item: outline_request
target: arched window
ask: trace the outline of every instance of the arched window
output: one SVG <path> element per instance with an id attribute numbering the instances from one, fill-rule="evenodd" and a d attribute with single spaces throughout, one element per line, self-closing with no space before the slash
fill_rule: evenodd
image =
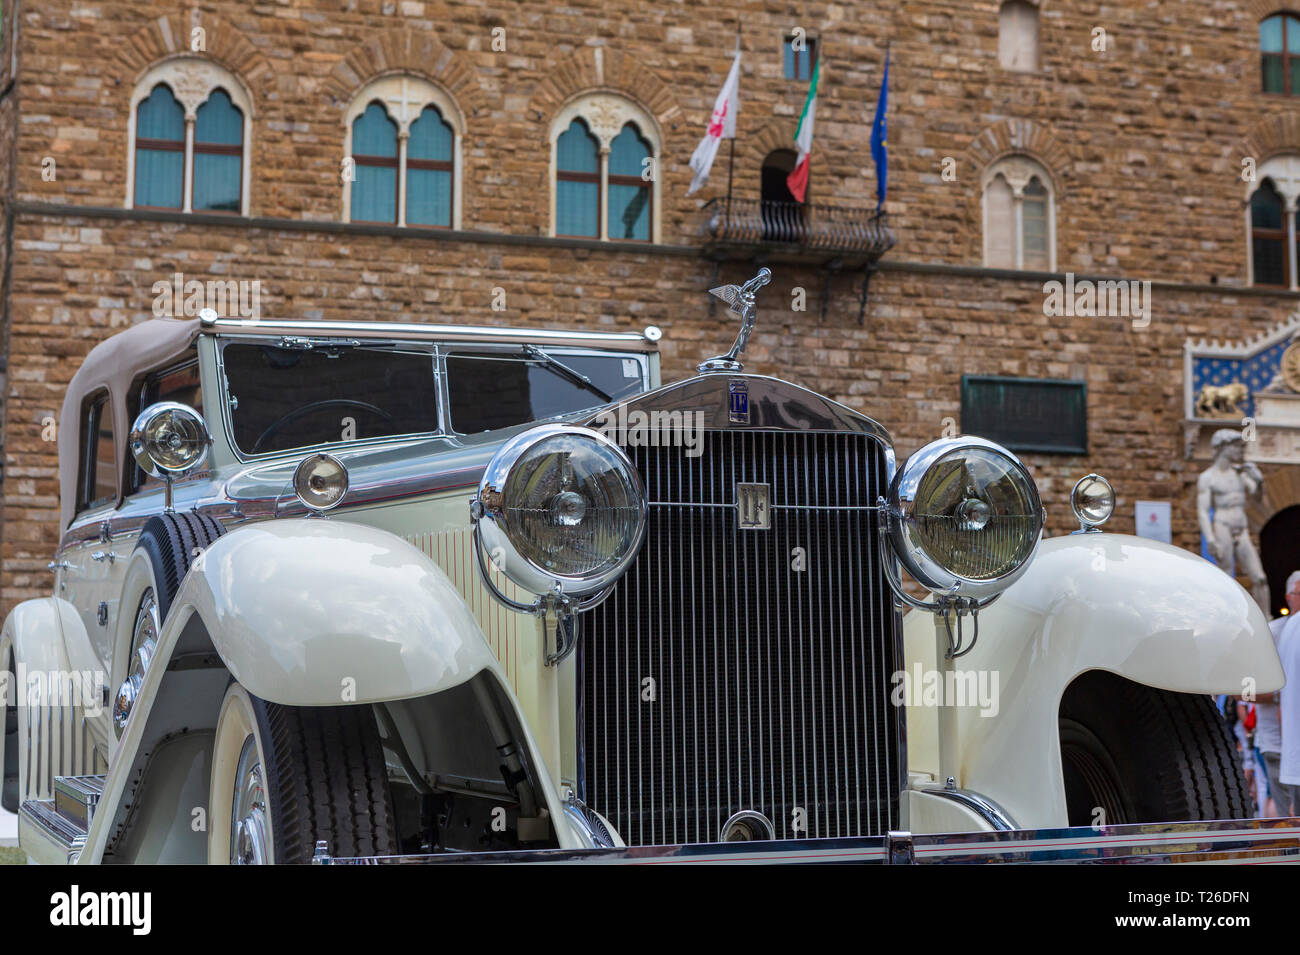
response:
<path id="1" fill-rule="evenodd" d="M 1253 285 L 1297 289 L 1297 232 L 1296 225 L 1297 203 L 1300 198 L 1300 156 L 1283 155 L 1273 157 L 1260 164 L 1257 170 L 1255 182 L 1248 184 L 1246 218 L 1250 256 L 1250 278 Z"/>
<path id="2" fill-rule="evenodd" d="M 798 241 L 801 235 L 801 226 L 805 205 L 798 202 L 788 188 L 787 180 L 795 165 L 798 155 L 792 150 L 781 149 L 773 151 L 764 159 L 761 171 L 761 198 L 760 211 L 762 230 L 762 239 L 766 241 L 787 242 Z"/>
<path id="3" fill-rule="evenodd" d="M 634 123 L 628 122 L 611 142 L 608 178 L 609 210 L 608 235 L 613 239 L 649 241 L 651 234 L 651 216 L 652 182 L 642 175 L 647 169 L 645 161 L 653 155 L 649 142 L 642 136 Z"/>
<path id="4" fill-rule="evenodd" d="M 1008 0 L 1001 5 L 999 12 L 999 63 L 1003 69 L 1017 71 L 1036 71 L 1039 67 L 1039 12 L 1036 5 L 1026 0 Z"/>
<path id="5" fill-rule="evenodd" d="M 1287 219 L 1282 198 L 1270 180 L 1265 180 L 1250 198 L 1251 248 L 1253 258 L 1254 284 L 1259 285 L 1286 287 L 1290 285 L 1287 248 Z"/>
<path id="6" fill-rule="evenodd" d="M 1259 28 L 1262 80 L 1262 90 L 1267 93 L 1292 94 L 1300 93 L 1300 18 L 1291 14 L 1279 13 L 1261 20 Z"/>
<path id="7" fill-rule="evenodd" d="M 377 101 L 369 103 L 364 112 L 353 121 L 351 154 L 354 164 L 354 179 L 351 197 L 351 221 L 393 223 L 398 223 L 398 126 L 389 117 L 382 103 Z"/>
<path id="8" fill-rule="evenodd" d="M 551 230 L 553 235 L 624 241 L 658 241 L 660 196 L 656 186 L 660 136 L 654 119 L 636 103 L 612 93 L 593 93 L 571 102 L 553 119 L 551 132 L 553 180 Z"/>
<path id="9" fill-rule="evenodd" d="M 1025 156 L 1009 156 L 993 164 L 983 177 L 984 235 L 985 265 L 989 267 L 1055 271 L 1055 223 L 1054 194 L 1051 178 L 1040 164 Z"/>
<path id="10" fill-rule="evenodd" d="M 420 116 L 411 126 L 407 158 L 407 189 L 406 220 L 408 224 L 445 227 L 451 227 L 454 184 L 452 180 L 454 136 L 451 126 L 445 121 L 437 107 L 430 105 L 425 107 Z"/>
<path id="11" fill-rule="evenodd" d="M 127 177 L 127 207 L 170 209 L 213 213 L 248 214 L 249 165 L 247 148 L 251 130 L 251 97 L 237 78 L 216 64 L 199 57 L 182 56 L 157 64 L 142 76 L 134 91 L 129 129 L 129 154 L 132 158 Z"/>
<path id="12" fill-rule="evenodd" d="M 344 221 L 438 228 L 460 228 L 461 209 L 460 192 L 461 147 L 464 125 L 459 109 L 446 92 L 428 80 L 410 75 L 388 75 L 372 81 L 360 90 L 345 115 L 347 155 L 352 159 L 351 175 L 344 175 Z"/>
<path id="13" fill-rule="evenodd" d="M 160 83 L 137 105 L 135 168 L 136 172 L 134 206 L 146 208 L 181 209 L 183 204 L 185 171 L 185 126 L 184 109 L 166 84 Z"/>
<path id="14" fill-rule="evenodd" d="M 556 146 L 557 236 L 599 237 L 601 185 L 599 143 L 590 133 L 585 122 L 580 119 L 574 119 L 567 130 L 558 138 Z"/>
<path id="15" fill-rule="evenodd" d="M 243 129 L 242 114 L 234 105 L 228 93 L 218 88 L 197 111 L 194 142 L 194 188 L 193 207 L 195 211 L 218 211 L 238 213 L 240 209 L 243 157 Z"/>

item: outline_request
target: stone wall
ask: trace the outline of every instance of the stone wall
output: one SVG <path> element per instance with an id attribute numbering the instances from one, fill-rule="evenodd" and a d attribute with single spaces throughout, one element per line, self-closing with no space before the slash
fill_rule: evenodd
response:
<path id="1" fill-rule="evenodd" d="M 664 130 L 665 242 L 696 242 L 700 206 L 717 188 L 686 198 L 687 165 L 726 70 L 739 12 L 743 12 L 745 57 L 736 166 L 738 195 L 756 194 L 761 156 L 773 143 L 790 144 L 807 89 L 781 77 L 781 36 L 798 25 L 820 39 L 823 57 L 812 190 L 820 202 L 869 204 L 875 183 L 867 142 L 887 39 L 891 42 L 891 211 L 902 259 L 980 265 L 979 172 L 1009 149 L 1028 149 L 1053 172 L 1059 194 L 1058 259 L 1061 268 L 1201 283 L 1246 281 L 1241 160 L 1298 145 L 1291 98 L 1259 94 L 1256 3 L 1167 1 L 1145 4 L 1047 3 L 1042 14 L 1042 70 L 1008 73 L 997 65 L 997 4 L 908 0 L 860 15 L 852 5 L 738 2 L 652 5 L 576 2 L 559 9 L 546 0 L 443 3 L 384 0 L 200 3 L 116 2 L 49 0 L 25 12 L 22 24 L 24 115 L 18 195 L 53 202 L 121 206 L 125 202 L 127 117 L 134 81 L 152 63 L 184 51 L 193 25 L 202 27 L 207 55 L 234 71 L 254 94 L 252 215 L 312 220 L 340 219 L 344 109 L 359 86 L 380 73 L 402 69 L 424 74 L 447 88 L 466 117 L 464 228 L 536 235 L 548 228 L 547 135 L 552 114 L 575 92 L 603 87 L 629 94 L 648 108 Z M 61 161 L 57 182 L 41 182 L 39 160 L 48 155 Z M 1093 51 L 1093 29 L 1106 30 L 1106 52 Z M 504 28 L 505 52 L 492 50 L 493 28 Z M 944 157 L 955 160 L 956 182 L 942 177 Z"/>
<path id="2" fill-rule="evenodd" d="M 1134 499 L 1172 500 L 1176 543 L 1195 547 L 1194 463 L 1184 459 L 1183 340 L 1251 336 L 1285 319 L 1297 296 L 1241 288 L 1247 276 L 1241 159 L 1300 147 L 1295 103 L 1258 93 L 1257 21 L 1272 9 L 1254 2 L 1046 3 L 1042 17 L 1042 70 L 1008 74 L 997 67 L 997 4 L 918 0 L 881 7 L 757 2 L 646 5 L 522 0 L 498 4 L 363 0 L 174 3 L 29 0 L 21 13 L 19 107 L 0 103 L 0 151 L 6 129 L 18 129 L 9 341 L 0 560 L 0 604 L 48 592 L 47 563 L 58 536 L 54 444 L 42 440 L 41 419 L 58 412 L 66 382 L 94 342 L 151 314 L 152 284 L 181 270 L 187 278 L 261 281 L 263 314 L 306 318 L 395 319 L 629 329 L 661 325 L 666 378 L 729 346 L 735 321 L 707 307 L 715 267 L 700 252 L 703 202 L 726 192 L 726 148 L 707 188 L 687 199 L 688 162 L 728 66 L 739 11 L 743 13 L 745 52 L 735 194 L 756 197 L 762 155 L 791 140 L 807 86 L 781 78 L 781 37 L 797 25 L 821 39 L 823 61 L 811 190 L 813 202 L 859 208 L 873 205 L 874 171 L 867 144 L 887 39 L 892 42 L 889 215 L 899 240 L 873 282 L 864 325 L 858 325 L 859 276 L 835 276 L 822 321 L 823 272 L 772 262 L 776 280 L 765 292 L 747 367 L 791 378 L 879 418 L 895 435 L 901 457 L 940 434 L 945 416 L 960 419 L 960 376 L 975 373 L 1087 380 L 1090 453 L 1082 457 L 1026 455 L 1045 493 L 1051 534 L 1071 529 L 1065 498 L 1074 479 L 1094 468 L 1112 477 L 1122 499 L 1116 529 L 1132 530 Z M 124 215 L 128 105 L 135 79 L 154 62 L 185 49 L 196 9 L 208 55 L 235 72 L 253 93 L 251 222 Z M 404 68 L 442 84 L 465 115 L 463 228 L 474 235 L 433 235 L 320 225 L 341 220 L 342 116 L 354 91 L 377 74 Z M 663 247 L 589 247 L 548 239 L 548 128 L 555 111 L 577 92 L 609 88 L 639 100 L 663 132 Z M 1154 281 L 1151 327 L 1136 331 L 1127 318 L 1047 318 L 1042 276 L 981 269 L 980 172 L 1009 150 L 1030 151 L 1054 174 L 1059 270 Z M 751 265 L 722 266 L 718 281 L 747 278 Z M 795 287 L 807 290 L 807 311 L 791 311 Z M 56 180 L 41 179 L 44 157 L 57 160 Z M 1094 28 L 1106 29 L 1107 51 L 1092 50 Z M 491 49 L 495 27 L 505 28 L 506 51 Z M 506 290 L 505 310 L 492 309 L 494 288 Z M 942 176 L 946 156 L 957 179 Z"/>

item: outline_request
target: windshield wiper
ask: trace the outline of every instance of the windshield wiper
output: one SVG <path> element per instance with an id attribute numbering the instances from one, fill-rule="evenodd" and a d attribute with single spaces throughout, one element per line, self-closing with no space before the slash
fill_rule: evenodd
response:
<path id="1" fill-rule="evenodd" d="M 555 371 L 570 382 L 595 394 L 606 402 L 613 401 L 612 396 L 598 386 L 588 377 L 550 355 L 534 345 L 526 344 L 522 348 L 523 353 L 535 361 Z"/>

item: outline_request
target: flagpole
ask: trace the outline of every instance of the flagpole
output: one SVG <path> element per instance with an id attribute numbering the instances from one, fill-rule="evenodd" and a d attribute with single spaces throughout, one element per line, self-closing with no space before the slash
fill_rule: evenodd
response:
<path id="1" fill-rule="evenodd" d="M 734 132 L 730 138 L 728 182 L 726 214 L 729 225 L 730 220 L 734 167 L 734 149 L 735 137 Z M 738 20 L 737 28 L 736 51 L 737 55 L 741 52 L 741 37 L 743 25 L 743 21 Z"/>

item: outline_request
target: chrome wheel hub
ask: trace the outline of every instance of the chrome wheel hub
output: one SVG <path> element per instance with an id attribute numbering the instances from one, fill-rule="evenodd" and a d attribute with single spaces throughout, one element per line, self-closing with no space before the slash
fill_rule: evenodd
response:
<path id="1" fill-rule="evenodd" d="M 113 709 L 113 722 L 115 731 L 120 738 L 143 681 L 145 672 L 155 650 L 160 628 L 156 598 L 152 588 L 148 588 L 142 594 L 136 617 L 131 645 L 131 654 L 127 662 L 127 677 L 119 687 Z"/>
<path id="2" fill-rule="evenodd" d="M 246 739 L 241 752 L 235 776 L 235 786 L 232 810 L 230 849 L 230 863 L 246 865 L 266 864 L 270 861 L 266 799 L 255 739 L 251 736 Z"/>

